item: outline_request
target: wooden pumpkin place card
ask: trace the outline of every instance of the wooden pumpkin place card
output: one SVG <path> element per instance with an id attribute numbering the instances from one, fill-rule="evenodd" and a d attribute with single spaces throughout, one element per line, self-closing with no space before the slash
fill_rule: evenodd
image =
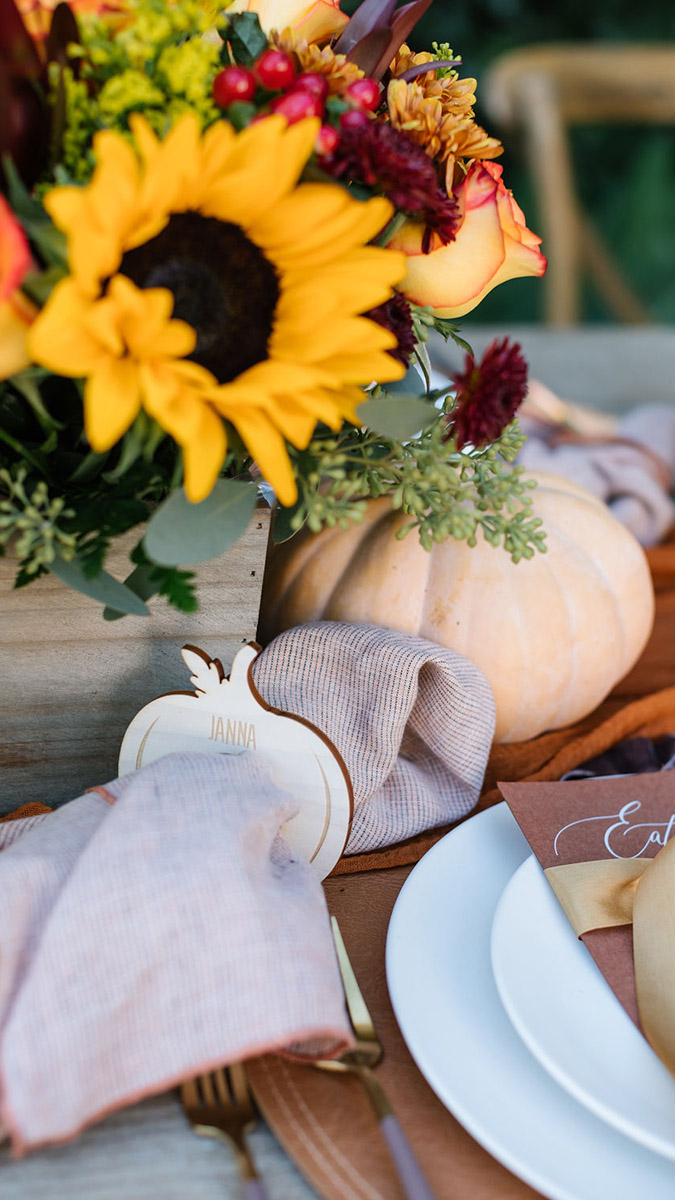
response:
<path id="1" fill-rule="evenodd" d="M 166 693 L 145 706 L 131 722 L 124 737 L 119 758 L 119 775 L 136 770 L 171 752 L 207 752 L 225 754 L 257 753 L 270 765 L 275 782 L 298 802 L 299 811 L 281 830 L 293 853 L 309 862 L 321 879 L 328 875 L 344 851 L 351 824 L 353 804 L 352 787 L 344 762 L 328 738 L 307 720 L 269 707 L 262 699 L 252 680 L 252 667 L 260 648 L 251 642 L 239 649 L 227 679 L 220 662 L 194 646 L 184 646 L 181 652 L 196 690 Z"/>

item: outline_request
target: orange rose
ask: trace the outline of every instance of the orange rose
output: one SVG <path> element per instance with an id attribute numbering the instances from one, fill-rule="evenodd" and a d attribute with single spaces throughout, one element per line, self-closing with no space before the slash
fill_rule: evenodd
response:
<path id="1" fill-rule="evenodd" d="M 18 288 L 30 266 L 31 258 L 27 240 L 7 201 L 0 194 L 0 379 L 6 378 L 27 366 L 29 361 L 26 349 L 26 333 L 37 311 Z"/>
<path id="2" fill-rule="evenodd" d="M 31 263 L 30 251 L 26 237 L 22 228 L 5 198 L 0 194 L 0 303 L 7 300 L 13 291 L 17 288 L 28 271 Z"/>
<path id="3" fill-rule="evenodd" d="M 432 307 L 439 317 L 457 318 L 474 309 L 493 288 L 507 280 L 528 275 L 543 276 L 547 263 L 539 248 L 541 240 L 527 228 L 523 212 L 502 182 L 502 167 L 494 163 L 475 161 L 455 194 L 464 214 L 454 241 L 438 247 L 425 256 L 422 252 L 423 227 L 418 223 L 407 222 L 388 244 L 389 248 L 403 251 L 408 258 L 408 273 L 400 287 L 406 297 L 418 305 Z"/>
<path id="4" fill-rule="evenodd" d="M 340 11 L 339 0 L 235 0 L 226 10 L 228 15 L 241 12 L 252 11 L 257 13 L 263 30 L 267 35 L 273 30 L 281 31 L 290 27 L 309 43 L 325 41 L 343 29 L 349 18 Z"/>

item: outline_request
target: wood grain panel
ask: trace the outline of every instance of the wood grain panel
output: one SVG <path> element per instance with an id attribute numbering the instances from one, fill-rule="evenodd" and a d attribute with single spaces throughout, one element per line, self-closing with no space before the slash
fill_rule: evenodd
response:
<path id="1" fill-rule="evenodd" d="M 195 643 L 229 667 L 239 645 L 255 638 L 271 511 L 266 506 L 258 508 L 246 533 L 226 555 L 195 568 L 201 609 L 192 615 L 180 614 L 158 598 L 150 601 L 151 615 L 104 622 L 99 604 L 64 587 L 53 575 L 45 576 L 25 589 L 13 590 L 14 564 L 7 558 L 0 562 L 0 815 L 31 799 L 57 805 L 80 794 L 87 788 L 114 778 L 122 735 L 138 709 L 162 692 L 190 687 L 189 676 L 178 651 L 187 642 Z M 131 570 L 127 555 L 138 539 L 137 530 L 122 538 L 108 557 L 105 568 L 122 580 Z"/>

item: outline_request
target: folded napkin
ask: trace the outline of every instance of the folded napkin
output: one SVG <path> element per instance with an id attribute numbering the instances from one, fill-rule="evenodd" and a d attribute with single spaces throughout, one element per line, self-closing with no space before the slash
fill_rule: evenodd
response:
<path id="1" fill-rule="evenodd" d="M 611 747 L 605 752 L 587 760 L 563 775 L 562 779 L 566 781 L 605 776 L 643 774 L 675 769 L 675 735 L 670 734 L 657 739 L 643 737 L 627 739 Z"/>
<path id="2" fill-rule="evenodd" d="M 518 462 L 528 468 L 550 472 L 580 484 L 606 503 L 617 519 L 627 526 L 644 546 L 651 546 L 660 541 L 675 518 L 675 507 L 670 495 L 675 483 L 675 408 L 662 405 L 646 405 L 638 407 L 616 421 L 612 434 L 596 435 L 571 431 L 563 424 L 545 423 L 529 415 L 527 401 L 519 421 L 528 439 L 518 455 Z M 536 380 L 530 385 L 535 401 L 540 392 L 547 392 Z"/>
<path id="3" fill-rule="evenodd" d="M 195 1073 L 271 1050 L 290 1050 L 299 1057 L 338 1054 L 351 1040 L 323 891 L 307 864 L 293 860 L 278 830 L 296 812 L 296 802 L 275 785 L 265 765 L 250 752 L 238 755 L 172 755 L 63 806 L 53 813 L 0 824 L 0 1112 L 16 1151 L 73 1137 L 82 1127 L 111 1110 L 162 1090 Z"/>
<path id="4" fill-rule="evenodd" d="M 254 682 L 267 704 L 313 721 L 332 741 L 345 761 L 354 788 L 354 819 L 346 850 L 349 855 L 386 846 L 467 814 L 478 800 L 494 730 L 495 717 L 494 700 L 485 676 L 473 663 L 455 652 L 412 635 L 369 625 L 317 622 L 295 627 L 279 635 L 253 664 Z"/>

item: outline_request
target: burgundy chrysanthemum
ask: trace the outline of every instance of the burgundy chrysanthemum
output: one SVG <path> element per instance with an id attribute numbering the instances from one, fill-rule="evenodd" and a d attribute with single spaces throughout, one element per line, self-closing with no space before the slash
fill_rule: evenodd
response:
<path id="1" fill-rule="evenodd" d="M 511 344 L 505 339 L 491 343 L 478 365 L 471 353 L 466 356 L 464 371 L 455 375 L 452 379 L 456 389 L 456 405 L 448 419 L 448 437 L 454 436 L 458 449 L 468 444 L 478 447 L 486 445 L 498 438 L 513 418 L 526 393 L 528 367 L 518 344 Z"/>
<path id="2" fill-rule="evenodd" d="M 398 341 L 398 347 L 387 352 L 406 367 L 415 347 L 415 339 L 412 318 L 409 305 L 401 293 L 396 292 L 389 300 L 364 314 L 372 320 L 393 332 Z"/>
<path id="3" fill-rule="evenodd" d="M 454 198 L 447 195 L 439 184 L 434 164 L 426 154 L 406 133 L 380 121 L 372 120 L 365 126 L 341 129 L 339 143 L 332 154 L 321 159 L 321 167 L 335 179 L 344 178 L 376 188 L 388 197 L 397 209 L 423 222 L 426 226 L 422 249 L 425 254 L 429 251 L 434 233 L 444 245 L 454 239 L 460 219 L 459 208 Z"/>

